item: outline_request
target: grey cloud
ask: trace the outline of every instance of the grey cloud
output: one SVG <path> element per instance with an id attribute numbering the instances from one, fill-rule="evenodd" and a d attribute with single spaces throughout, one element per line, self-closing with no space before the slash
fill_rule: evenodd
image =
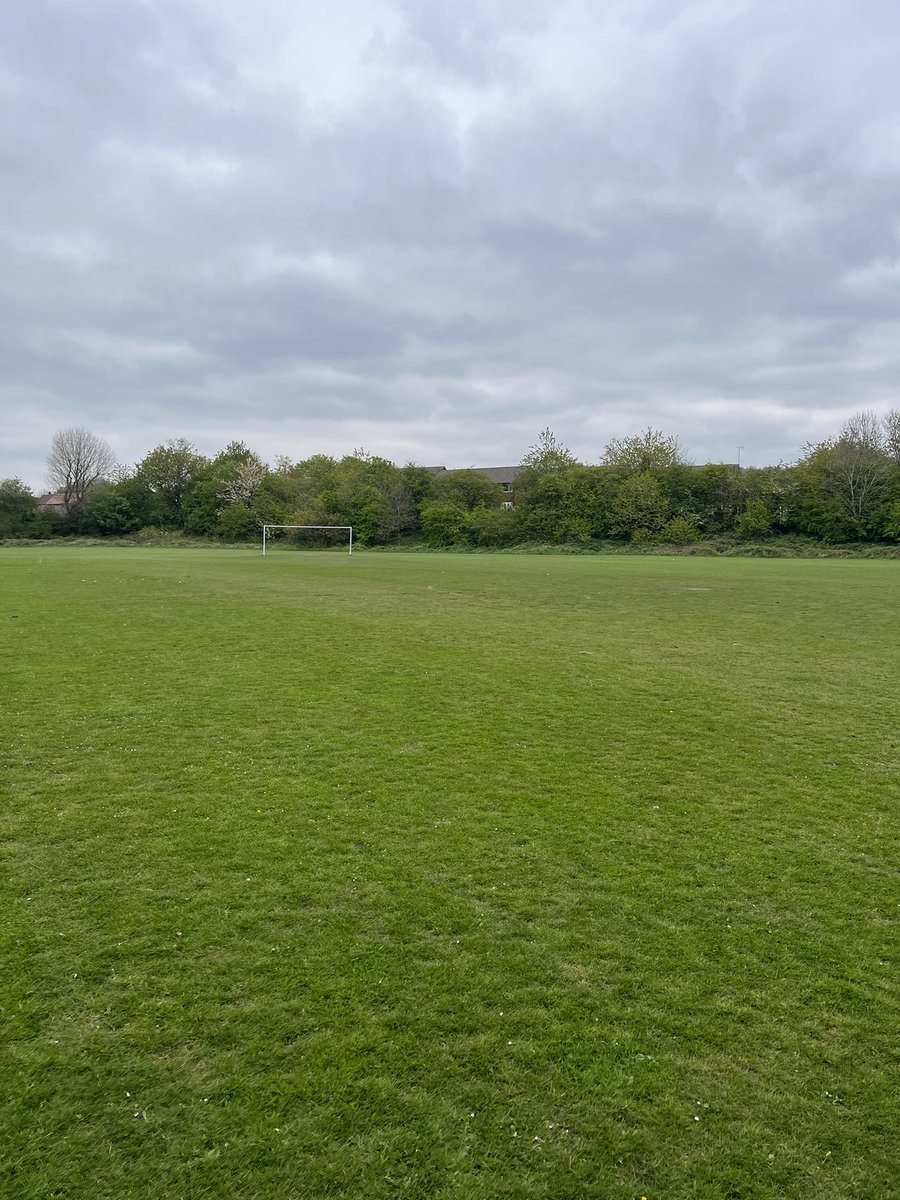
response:
<path id="1" fill-rule="evenodd" d="M 894 62 L 900 11 L 877 0 L 777 7 L 730 0 L 695 6 L 669 0 L 625 0 L 600 8 L 583 0 L 441 4 L 433 0 L 352 0 L 329 11 L 260 0 L 251 10 L 239 0 L 35 0 L 0 13 L 0 393 L 5 413 L 0 475 L 20 473 L 37 485 L 53 428 L 77 422 L 107 436 L 127 462 L 170 435 L 191 435 L 206 452 L 240 436 L 264 453 L 348 450 L 362 443 L 391 457 L 453 462 L 517 458 L 547 423 L 583 457 L 597 459 L 607 439 L 650 423 L 678 432 L 696 457 L 765 462 L 789 457 L 858 407 L 895 405 L 900 288 L 900 221 L 895 210 L 900 161 L 900 87 Z"/>

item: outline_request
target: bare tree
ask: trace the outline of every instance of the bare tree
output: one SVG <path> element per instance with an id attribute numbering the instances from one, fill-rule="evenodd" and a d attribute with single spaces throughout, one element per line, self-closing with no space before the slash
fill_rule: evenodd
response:
<path id="1" fill-rule="evenodd" d="M 57 432 L 53 437 L 49 456 L 47 477 L 50 486 L 61 494 L 68 510 L 79 506 L 93 487 L 113 472 L 116 466 L 116 459 L 113 451 L 106 441 L 82 427 L 72 427 Z"/>
<path id="2" fill-rule="evenodd" d="M 871 410 L 860 410 L 855 413 L 846 421 L 839 434 L 838 441 L 852 444 L 863 450 L 879 453 L 883 451 L 884 445 L 884 429 L 881 421 L 875 412 Z"/>

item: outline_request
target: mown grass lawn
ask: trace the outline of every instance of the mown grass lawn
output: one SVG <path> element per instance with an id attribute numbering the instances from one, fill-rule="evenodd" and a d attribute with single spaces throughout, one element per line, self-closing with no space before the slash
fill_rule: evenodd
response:
<path id="1" fill-rule="evenodd" d="M 31 548 L 0 551 L 3 830 L 0 1118 L 0 1196 L 15 1198 L 314 1200 L 323 1197 L 507 1200 L 797 1198 L 878 1200 L 898 1194 L 897 802 L 900 761 L 900 564 L 895 562 L 417 555 L 161 550 Z"/>

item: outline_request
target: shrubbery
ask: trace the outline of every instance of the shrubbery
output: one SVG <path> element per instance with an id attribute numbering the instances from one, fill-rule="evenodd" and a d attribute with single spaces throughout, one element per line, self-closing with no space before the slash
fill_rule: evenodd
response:
<path id="1" fill-rule="evenodd" d="M 900 452 L 890 414 L 882 423 L 871 414 L 857 414 L 835 439 L 807 448 L 795 466 L 739 469 L 725 464 L 687 465 L 676 440 L 651 429 L 637 437 L 611 440 L 599 466 L 582 465 L 547 429 L 524 457 L 515 479 L 515 508 L 501 507 L 510 494 L 476 469 L 435 472 L 412 464 L 402 467 L 360 450 L 339 460 L 319 454 L 295 463 L 281 457 L 272 469 L 242 443 L 234 442 L 210 459 L 180 438 L 155 447 L 129 472 L 88 488 L 62 519 L 48 508 L 38 509 L 30 490 L 18 479 L 0 482 L 0 538 L 65 536 L 140 537 L 147 528 L 173 535 L 255 542 L 264 524 L 353 525 L 355 541 L 362 545 L 395 545 L 419 537 L 430 548 L 502 549 L 526 544 L 587 549 L 601 542 L 639 548 L 745 546 L 746 554 L 790 536 L 803 536 L 824 544 L 900 542 Z M 303 537 L 306 544 L 327 544 L 327 535 Z"/>

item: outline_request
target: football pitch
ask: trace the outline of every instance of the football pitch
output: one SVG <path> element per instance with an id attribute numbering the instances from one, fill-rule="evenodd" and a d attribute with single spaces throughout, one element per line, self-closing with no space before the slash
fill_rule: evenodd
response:
<path id="1" fill-rule="evenodd" d="M 293 552 L 33 547 L 0 549 L 0 785 L 2 789 L 0 1195 L 17 1200 L 318 1200 L 329 1196 L 365 1200 L 756 1200 L 875 1200 L 898 1195 L 898 794 L 900 790 L 900 562 Z"/>

